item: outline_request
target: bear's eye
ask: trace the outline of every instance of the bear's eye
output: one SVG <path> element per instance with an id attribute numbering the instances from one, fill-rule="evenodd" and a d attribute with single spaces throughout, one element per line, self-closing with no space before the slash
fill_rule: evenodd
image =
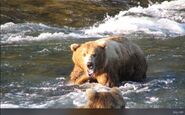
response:
<path id="1" fill-rule="evenodd" d="M 86 55 L 84 52 L 83 54 L 84 58 Z"/>
<path id="2" fill-rule="evenodd" d="M 96 54 L 91 55 L 94 57 L 96 57 Z"/>

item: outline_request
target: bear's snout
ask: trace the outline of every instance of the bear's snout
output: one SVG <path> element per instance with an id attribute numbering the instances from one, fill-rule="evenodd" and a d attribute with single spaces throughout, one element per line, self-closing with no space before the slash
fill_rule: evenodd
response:
<path id="1" fill-rule="evenodd" d="M 88 69 L 93 69 L 93 63 L 92 62 L 88 62 L 87 65 Z"/>

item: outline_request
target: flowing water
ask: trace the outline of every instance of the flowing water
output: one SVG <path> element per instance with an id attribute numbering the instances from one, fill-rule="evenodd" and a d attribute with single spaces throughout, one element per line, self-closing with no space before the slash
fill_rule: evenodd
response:
<path id="1" fill-rule="evenodd" d="M 9 22 L 1 25 L 0 35 L 1 41 L 1 89 L 0 94 L 1 104 L 1 108 L 75 108 L 84 105 L 86 101 L 85 89 L 92 87 L 99 91 L 106 91 L 110 88 L 96 84 L 87 83 L 82 85 L 68 85 L 66 84 L 69 78 L 69 75 L 73 67 L 69 45 L 73 43 L 82 43 L 91 40 L 95 40 L 99 38 L 120 34 L 138 44 L 144 51 L 148 64 L 147 78 L 145 82 L 141 83 L 128 81 L 123 83 L 119 88 L 126 102 L 126 108 L 185 108 L 185 0 L 177 0 L 168 2 L 166 1 L 159 4 L 154 4 L 144 8 L 139 6 L 123 11 L 112 17 L 108 16 L 102 21 L 95 24 L 93 26 L 81 28 L 59 27 L 53 27 L 39 23 L 17 23 Z"/>

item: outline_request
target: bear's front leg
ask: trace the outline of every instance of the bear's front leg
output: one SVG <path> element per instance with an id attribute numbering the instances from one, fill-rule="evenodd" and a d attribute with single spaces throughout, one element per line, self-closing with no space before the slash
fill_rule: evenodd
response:
<path id="1" fill-rule="evenodd" d="M 96 78 L 98 82 L 99 83 L 105 86 L 112 87 L 116 86 L 116 82 L 115 84 L 114 80 L 110 79 L 110 75 L 109 77 L 107 73 L 103 73 L 103 74 L 98 75 Z"/>
<path id="2" fill-rule="evenodd" d="M 108 81 L 108 75 L 105 73 L 98 75 L 96 78 L 98 82 L 99 83 L 103 85 L 106 85 Z"/>
<path id="3" fill-rule="evenodd" d="M 89 79 L 90 78 L 86 75 L 84 74 L 81 76 L 77 79 L 76 78 L 75 84 L 78 84 L 79 85 L 84 83 L 88 81 Z"/>
<path id="4" fill-rule="evenodd" d="M 72 72 L 71 71 L 70 78 L 70 83 L 75 83 L 77 79 L 79 79 L 84 73 L 84 71 L 79 67 L 75 65 Z"/>

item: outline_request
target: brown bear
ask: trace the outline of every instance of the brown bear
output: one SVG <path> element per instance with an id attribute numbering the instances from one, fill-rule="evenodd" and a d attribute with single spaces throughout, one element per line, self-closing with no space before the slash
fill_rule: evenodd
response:
<path id="1" fill-rule="evenodd" d="M 91 41 L 81 44 L 72 44 L 70 47 L 73 53 L 72 59 L 74 63 L 74 67 L 73 70 L 70 75 L 70 82 L 74 83 L 75 84 L 81 84 L 88 81 L 93 82 L 97 82 L 103 85 L 105 85 L 111 87 L 119 85 L 122 81 L 127 80 L 136 81 L 140 81 L 146 78 L 147 65 L 145 57 L 143 52 L 138 46 L 127 39 L 119 36 L 114 36 L 112 37 L 104 38 L 93 41 Z"/>
<path id="2" fill-rule="evenodd" d="M 85 106 L 82 108 L 93 108 L 91 109 L 98 108 L 103 108 L 110 109 L 112 108 L 117 109 L 121 109 L 125 108 L 125 102 L 122 96 L 121 92 L 118 88 L 114 87 L 112 88 L 111 88 L 109 92 L 98 92 L 92 89 L 87 89 L 86 92 L 87 98 L 87 102 Z"/>

